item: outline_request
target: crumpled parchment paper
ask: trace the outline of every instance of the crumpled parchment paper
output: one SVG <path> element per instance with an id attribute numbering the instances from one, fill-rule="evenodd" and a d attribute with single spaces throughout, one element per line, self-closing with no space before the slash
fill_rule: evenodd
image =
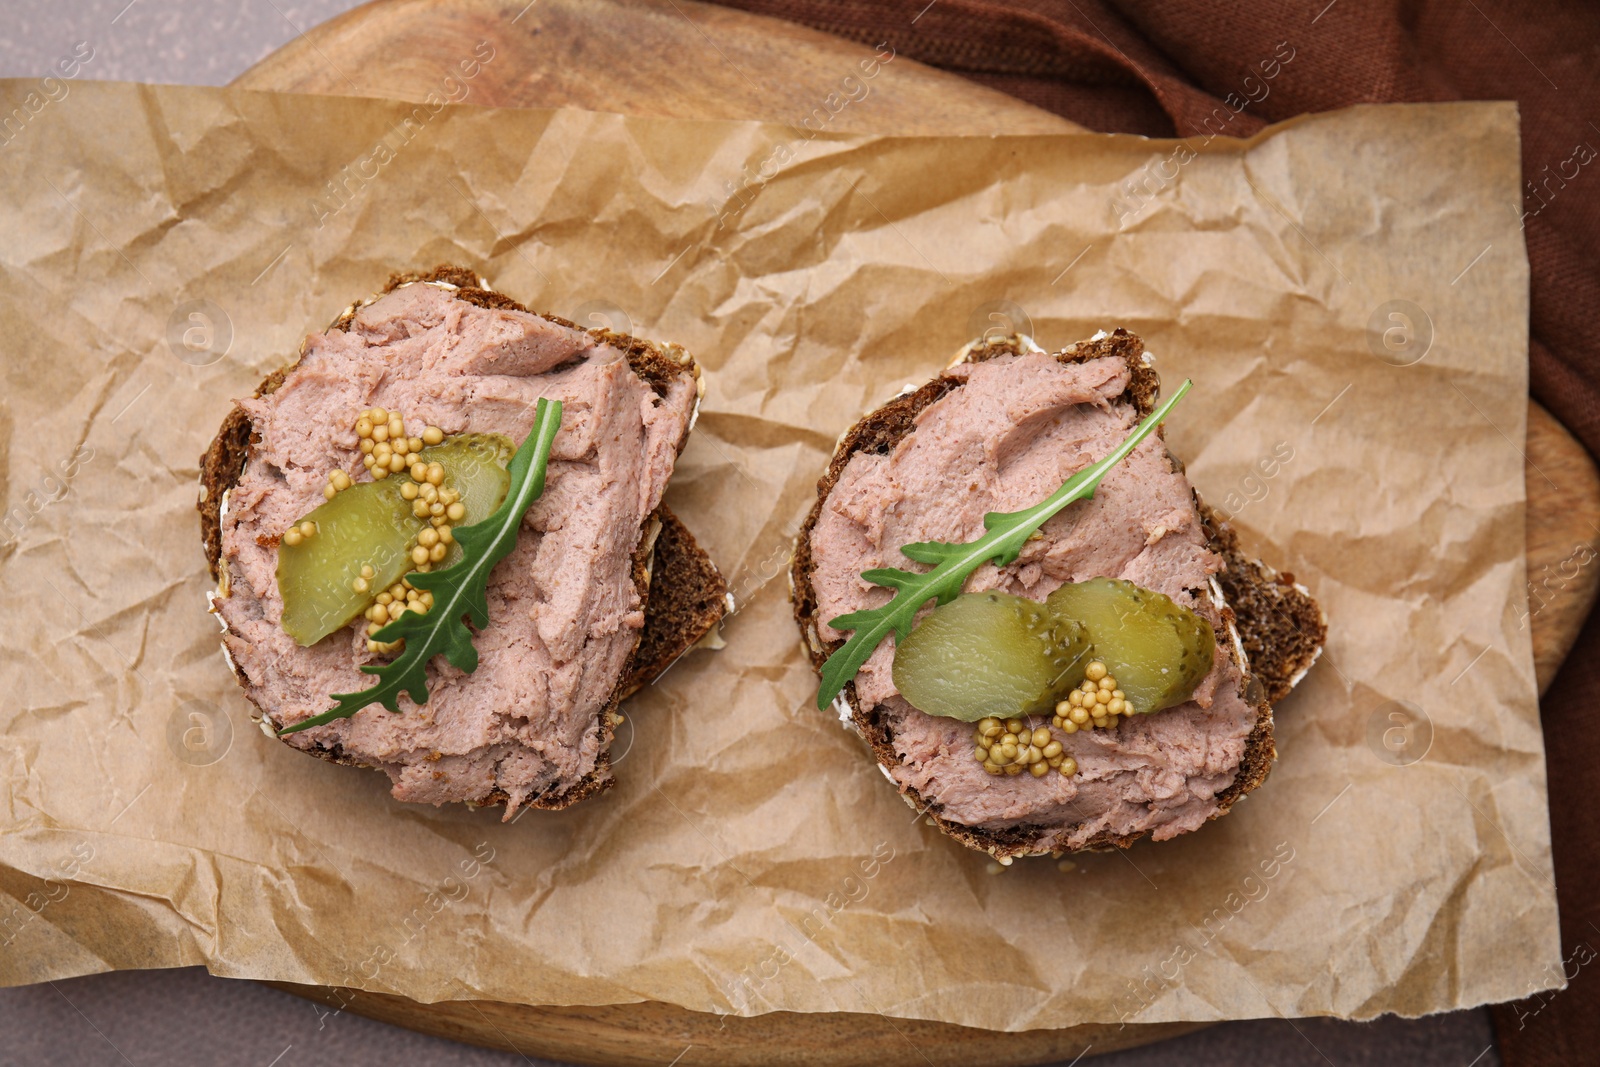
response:
<path id="1" fill-rule="evenodd" d="M 206 965 L 213 973 L 444 998 L 583 1005 L 653 999 L 709 1012 L 870 1011 L 1000 1029 L 1310 1014 L 1416 1014 L 1516 997 L 1560 982 L 1541 746 L 1523 588 L 1523 457 L 1527 271 L 1520 231 L 1517 112 L 1495 103 L 1356 108 L 1204 145 L 1096 135 L 978 139 L 876 139 L 744 122 L 704 123 L 99 83 L 55 91 L 9 80 L 0 98 L 26 112 L 0 146 L 4 501 L 0 577 L 0 983 L 23 983 L 108 969 Z M 198 457 L 234 399 L 391 271 L 466 264 L 535 308 L 687 346 L 709 371 L 705 410 L 667 497 L 725 570 L 739 603 L 720 651 L 694 651 L 624 709 L 615 790 L 563 813 L 442 810 L 394 803 L 382 775 L 320 763 L 261 735 L 220 654 L 194 509 Z M 905 384 L 925 381 L 974 335 L 1023 329 L 1051 349 L 1119 324 L 1143 334 L 1168 380 L 1196 379 L 1167 436 L 1203 494 L 1229 514 L 1249 546 L 1311 588 L 1333 620 L 1326 656 L 1278 711 L 1279 761 L 1268 782 L 1223 820 L 1176 841 L 1056 862 L 1023 861 L 1002 873 L 921 823 L 830 713 L 818 713 L 787 601 L 784 561 L 838 433 Z"/>

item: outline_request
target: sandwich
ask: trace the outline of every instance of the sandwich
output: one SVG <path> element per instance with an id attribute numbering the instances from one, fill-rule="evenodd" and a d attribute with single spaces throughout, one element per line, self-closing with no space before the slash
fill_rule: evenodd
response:
<path id="1" fill-rule="evenodd" d="M 295 363 L 268 376 L 251 397 L 235 402 L 201 460 L 200 516 L 205 554 L 216 584 L 209 609 L 221 621 L 223 650 L 264 733 L 328 761 L 383 770 L 400 801 L 504 806 L 506 820 L 523 808 L 562 809 L 612 783 L 609 753 L 621 702 L 709 635 L 727 609 L 724 578 L 661 497 L 697 414 L 704 379 L 686 351 L 533 313 L 467 270 L 444 266 L 425 274 L 395 275 L 382 292 L 346 309 L 326 331 L 307 338 Z"/>
<path id="2" fill-rule="evenodd" d="M 1326 621 L 1307 589 L 1243 552 L 1233 529 L 1201 501 L 1161 438 L 1160 425 L 1189 384 L 1162 402 L 1158 375 L 1139 338 L 1120 329 L 1051 354 L 1022 335 L 973 343 L 941 375 L 866 415 L 842 437 L 797 541 L 791 571 L 794 612 L 807 653 L 822 680 L 818 702 L 861 736 L 881 769 L 908 802 L 953 838 L 1008 865 L 1013 857 L 1126 847 L 1141 838 L 1167 840 L 1219 817 L 1264 781 L 1275 758 L 1272 707 L 1312 668 L 1326 636 Z"/>

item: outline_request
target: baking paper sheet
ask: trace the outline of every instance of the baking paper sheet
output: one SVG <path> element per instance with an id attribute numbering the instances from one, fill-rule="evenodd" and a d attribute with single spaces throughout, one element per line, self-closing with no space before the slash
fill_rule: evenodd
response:
<path id="1" fill-rule="evenodd" d="M 1517 112 L 1499 103 L 1354 108 L 1203 145 L 1098 135 L 972 139 L 800 138 L 792 127 L 634 119 L 573 111 L 499 111 L 210 89 L 74 83 L 66 95 L 10 80 L 0 98 L 28 113 L 0 149 L 5 527 L 0 552 L 0 981 L 12 985 L 109 969 L 204 965 L 216 974 L 444 998 L 580 1005 L 658 1000 L 705 1012 L 866 1011 L 1000 1029 L 1285 1015 L 1418 1014 L 1520 996 L 1560 982 L 1542 755 L 1523 589 L 1527 270 L 1520 230 Z M 667 497 L 728 575 L 740 608 L 724 625 L 725 649 L 692 652 L 624 708 L 614 790 L 563 813 L 438 810 L 391 801 L 384 776 L 315 761 L 260 734 L 219 652 L 196 516 L 197 459 L 234 399 L 391 272 L 450 260 L 538 309 L 687 346 L 708 370 L 706 406 Z M 1023 329 L 1051 349 L 1119 324 L 1143 334 L 1167 380 L 1196 379 L 1167 436 L 1206 498 L 1231 514 L 1247 545 L 1312 589 L 1332 619 L 1326 655 L 1278 712 L 1279 760 L 1269 780 L 1225 819 L 1175 841 L 1005 869 L 941 836 L 909 809 L 831 713 L 820 713 L 786 600 L 785 559 L 837 435 L 864 411 L 938 371 L 974 335 Z"/>

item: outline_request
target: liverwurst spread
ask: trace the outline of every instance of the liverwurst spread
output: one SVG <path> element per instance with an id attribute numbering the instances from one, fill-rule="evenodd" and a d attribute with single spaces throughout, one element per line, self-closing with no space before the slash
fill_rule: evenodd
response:
<path id="1" fill-rule="evenodd" d="M 1014 563 L 1000 570 L 986 563 L 969 578 L 964 591 L 999 590 L 1041 601 L 1060 584 L 1113 576 L 1165 594 L 1211 621 L 1219 638 L 1212 670 L 1185 705 L 1129 719 L 1114 728 L 1056 735 L 1079 768 L 1075 776 L 991 776 L 973 759 L 972 724 L 921 713 L 900 696 L 892 681 L 893 635 L 879 646 L 854 679 L 860 708 L 879 715 L 900 760 L 888 770 L 900 788 L 914 790 L 949 821 L 990 831 L 1021 827 L 1042 831 L 1039 849 L 1074 849 L 1100 838 L 1148 832 L 1158 841 L 1195 829 L 1219 808 L 1216 797 L 1234 781 L 1259 712 L 1241 696 L 1242 673 L 1226 653 L 1222 615 L 1206 589 L 1222 561 L 1210 551 L 1190 485 L 1153 435 L 1107 474 L 1091 500 L 1076 502 L 1047 522 Z M 921 411 L 913 428 L 888 455 L 856 452 L 842 469 L 812 528 L 810 546 L 819 635 L 825 642 L 844 639 L 826 620 L 889 601 L 892 591 L 862 580 L 862 571 L 878 567 L 922 569 L 902 556 L 899 546 L 920 541 L 968 542 L 984 535 L 983 514 L 1021 510 L 1046 498 L 1074 473 L 1109 453 L 1137 425 L 1137 411 L 1125 398 L 1131 374 L 1125 361 L 1112 355 L 1073 364 L 1036 352 L 956 365 L 948 373 L 966 380 Z"/>
<path id="2" fill-rule="evenodd" d="M 467 675 L 437 656 L 428 667 L 430 698 L 420 707 L 402 695 L 397 714 L 375 704 L 348 718 L 282 738 L 294 747 L 336 749 L 343 757 L 387 771 L 396 799 L 436 803 L 507 796 L 507 819 L 532 798 L 560 796 L 597 769 L 611 732 L 603 717 L 640 635 L 645 612 L 633 579 L 633 556 L 672 470 L 695 406 L 695 382 L 686 374 L 657 391 L 631 368 L 624 353 L 577 330 L 522 311 L 477 307 L 432 284 L 399 288 L 357 311 L 348 326 L 309 338 L 300 361 L 273 393 L 239 402 L 260 437 L 226 503 L 221 536 L 226 595 L 215 602 L 227 630 L 223 641 L 250 697 L 275 727 L 291 725 L 331 707 L 330 694 L 358 692 L 377 682 L 357 668 L 384 658 L 368 653 L 363 618 L 309 647 L 300 647 L 279 625 L 283 606 L 275 578 L 278 534 L 323 502 L 323 488 L 332 469 L 366 480 L 353 423 L 370 406 L 406 412 L 410 435 L 432 423 L 447 433 L 491 432 L 521 443 L 531 428 L 538 397 L 560 400 L 564 407 L 542 497 L 527 511 L 517 543 L 488 580 L 489 625 L 474 637 L 480 665 Z"/>

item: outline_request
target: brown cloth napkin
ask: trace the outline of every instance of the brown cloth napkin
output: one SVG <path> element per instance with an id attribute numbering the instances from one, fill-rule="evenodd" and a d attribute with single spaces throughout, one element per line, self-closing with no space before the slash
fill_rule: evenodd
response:
<path id="1" fill-rule="evenodd" d="M 969 77 L 1095 129 L 1161 136 L 1250 135 L 1271 121 L 1360 103 L 1513 98 L 1521 107 L 1525 230 L 1531 269 L 1531 390 L 1596 455 L 1600 455 L 1600 140 L 1600 13 L 1592 3 L 1527 0 L 1224 0 L 1212 3 L 1147 0 L 899 0 L 872 4 L 840 0 L 721 0 L 731 6 L 780 17 L 869 44 L 887 41 L 901 54 Z M 1554 857 L 1568 989 L 1493 1008 L 1503 1060 L 1508 1067 L 1594 1062 L 1600 1051 L 1600 966 L 1592 967 L 1600 941 L 1600 819 L 1590 798 L 1600 791 L 1600 623 L 1592 617 L 1543 702 Z"/>

